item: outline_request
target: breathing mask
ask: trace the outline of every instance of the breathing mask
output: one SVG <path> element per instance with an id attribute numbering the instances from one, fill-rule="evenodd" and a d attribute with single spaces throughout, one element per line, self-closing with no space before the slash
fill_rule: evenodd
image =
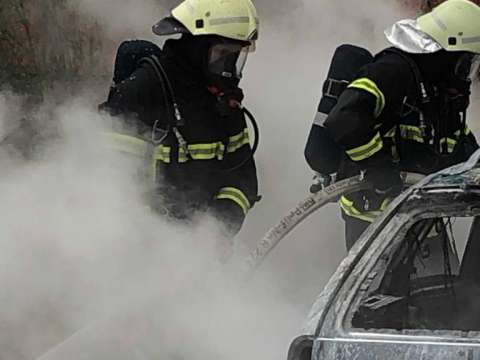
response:
<path id="1" fill-rule="evenodd" d="M 480 56 L 472 53 L 464 53 L 458 57 L 454 67 L 453 75 L 449 81 L 448 88 L 448 93 L 449 101 L 452 111 L 457 112 L 465 112 L 469 104 L 470 88 L 473 80 L 477 77 L 480 65 Z"/>
<path id="2" fill-rule="evenodd" d="M 480 66 L 480 55 L 471 53 L 463 53 L 458 59 L 455 66 L 454 73 L 455 78 L 471 83 L 476 77 L 478 73 Z"/>
<path id="3" fill-rule="evenodd" d="M 238 82 L 241 79 L 243 70 L 245 66 L 247 59 L 249 53 L 254 51 L 255 47 L 253 42 L 246 42 L 234 41 L 226 39 L 223 39 L 212 44 L 208 52 L 208 70 L 209 74 Z"/>

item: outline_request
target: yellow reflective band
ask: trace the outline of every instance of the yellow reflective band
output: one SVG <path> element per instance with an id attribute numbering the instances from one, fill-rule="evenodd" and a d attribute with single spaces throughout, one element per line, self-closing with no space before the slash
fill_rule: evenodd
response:
<path id="1" fill-rule="evenodd" d="M 216 199 L 227 199 L 233 201 L 239 206 L 241 207 L 245 215 L 246 215 L 248 211 L 251 207 L 249 200 L 241 190 L 231 187 L 226 187 L 221 189 L 215 198 Z"/>
<path id="2" fill-rule="evenodd" d="M 154 155 L 154 159 L 155 163 L 158 161 L 162 161 L 165 163 L 170 163 L 170 158 L 171 148 L 163 145 L 162 145 L 155 147 Z"/>
<path id="3" fill-rule="evenodd" d="M 346 152 L 353 161 L 360 161 L 365 159 L 373 155 L 382 149 L 383 145 L 383 141 L 379 132 L 373 137 L 371 141 L 366 144 L 346 151 Z"/>
<path id="4" fill-rule="evenodd" d="M 448 153 L 452 153 L 457 144 L 457 142 L 455 139 L 447 138 L 443 138 L 440 140 L 440 144 L 442 145 L 446 143 L 447 145 L 447 149 Z"/>
<path id="5" fill-rule="evenodd" d="M 342 196 L 339 202 L 339 204 L 344 213 L 348 216 L 359 219 L 360 220 L 368 222 L 373 222 L 381 213 L 381 211 L 375 211 L 361 212 L 353 206 L 353 202 L 348 199 L 344 196 Z"/>
<path id="6" fill-rule="evenodd" d="M 393 128 L 388 131 L 384 136 L 386 138 L 393 138 L 395 137 L 396 129 L 394 126 Z"/>
<path id="7" fill-rule="evenodd" d="M 422 136 L 422 132 L 420 128 L 415 126 L 401 124 L 400 127 L 400 131 L 401 137 L 408 140 L 412 140 L 420 143 L 424 143 L 424 140 Z"/>
<path id="8" fill-rule="evenodd" d="M 380 211 L 383 212 L 388 206 L 391 203 L 391 199 L 389 198 L 385 198 L 387 199 L 384 199 L 380 207 Z"/>
<path id="9" fill-rule="evenodd" d="M 179 148 L 179 157 L 178 159 L 179 163 L 186 163 L 188 161 L 188 157 L 186 152 L 185 149 L 181 148 Z"/>
<path id="10" fill-rule="evenodd" d="M 236 135 L 229 138 L 229 143 L 227 147 L 227 153 L 232 153 L 236 151 L 245 145 L 250 143 L 249 137 L 249 133 L 247 128 L 245 128 L 242 132 Z"/>
<path id="11" fill-rule="evenodd" d="M 225 146 L 220 142 L 216 142 L 214 143 L 200 144 L 196 144 L 188 145 L 188 153 L 193 160 L 210 160 L 215 159 L 222 160 L 224 155 L 225 150 Z"/>
<path id="12" fill-rule="evenodd" d="M 385 106 L 385 97 L 383 93 L 373 81 L 367 78 L 361 78 L 352 82 L 347 88 L 353 88 L 360 89 L 366 91 L 375 96 L 376 100 L 376 106 L 374 112 L 374 116 L 377 117 L 381 114 Z"/>
<path id="13" fill-rule="evenodd" d="M 219 142 L 210 143 L 192 144 L 187 145 L 187 151 L 180 147 L 179 150 L 179 163 L 184 163 L 189 161 L 189 157 L 193 160 L 211 160 L 215 159 L 219 160 L 223 160 L 225 151 L 225 147 L 223 143 Z"/>
<path id="14" fill-rule="evenodd" d="M 470 128 L 466 125 L 464 130 L 464 134 L 467 135 L 469 135 L 471 132 Z"/>
<path id="15" fill-rule="evenodd" d="M 142 139 L 135 137 L 118 133 L 106 132 L 101 134 L 105 138 L 109 148 L 116 151 L 122 152 L 140 157 L 145 157 L 147 153 L 149 144 L 148 142 Z"/>

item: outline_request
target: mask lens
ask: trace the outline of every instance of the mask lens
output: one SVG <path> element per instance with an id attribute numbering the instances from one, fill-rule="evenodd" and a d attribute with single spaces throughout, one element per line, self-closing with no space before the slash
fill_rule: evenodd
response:
<path id="1" fill-rule="evenodd" d="M 211 47 L 209 53 L 209 62 L 208 60 L 209 72 L 229 78 L 241 78 L 242 72 L 246 62 L 249 47 L 247 47 L 241 44 L 218 44 Z"/>
<path id="2" fill-rule="evenodd" d="M 238 57 L 236 64 L 236 76 L 239 78 L 241 78 L 243 73 L 244 67 L 245 67 L 249 52 L 248 48 L 243 48 Z"/>
<path id="3" fill-rule="evenodd" d="M 463 54 L 458 60 L 455 67 L 455 77 L 461 80 L 470 81 L 474 80 L 478 73 L 480 64 L 480 56 L 472 54 Z"/>
<path id="4" fill-rule="evenodd" d="M 478 78 L 479 74 L 480 66 L 480 57 L 479 55 L 475 55 L 472 61 L 472 64 L 470 69 L 469 78 L 470 81 L 473 81 Z"/>

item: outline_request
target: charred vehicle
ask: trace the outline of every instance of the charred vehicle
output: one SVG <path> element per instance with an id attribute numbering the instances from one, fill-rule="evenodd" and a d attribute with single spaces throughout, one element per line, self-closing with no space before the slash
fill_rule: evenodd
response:
<path id="1" fill-rule="evenodd" d="M 371 225 L 336 271 L 312 307 L 303 335 L 294 340 L 290 347 L 288 360 L 327 359 L 343 360 L 402 359 L 480 359 L 480 152 L 476 152 L 468 162 L 429 176 L 400 195 L 376 222 Z"/>

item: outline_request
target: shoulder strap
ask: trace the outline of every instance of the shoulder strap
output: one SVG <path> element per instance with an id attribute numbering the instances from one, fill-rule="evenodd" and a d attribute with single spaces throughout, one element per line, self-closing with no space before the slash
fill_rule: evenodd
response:
<path id="1" fill-rule="evenodd" d="M 424 80 L 419 68 L 415 61 L 402 51 L 393 47 L 384 50 L 376 55 L 376 58 L 382 56 L 386 54 L 395 54 L 407 63 L 411 70 L 414 76 L 415 83 L 418 91 L 417 95 L 423 100 L 427 100 L 428 96 L 426 89 Z"/>
<path id="2" fill-rule="evenodd" d="M 166 72 L 159 58 L 155 55 L 150 55 L 139 60 L 139 65 L 145 63 L 149 65 L 156 75 L 158 80 L 161 85 L 164 96 L 164 101 L 167 109 L 170 104 L 173 108 L 171 113 L 173 113 L 172 126 L 175 127 L 186 125 L 180 111 L 173 88 Z"/>
<path id="3" fill-rule="evenodd" d="M 392 47 L 385 50 L 378 55 L 380 55 L 383 53 L 390 53 L 395 54 L 404 60 L 409 66 L 413 74 L 416 85 L 418 100 L 419 98 L 422 105 L 426 105 L 427 110 L 427 114 L 424 113 L 425 109 L 419 109 L 419 126 L 422 132 L 422 136 L 428 143 L 432 135 L 429 129 L 428 119 L 431 114 L 431 102 L 432 100 L 426 86 L 425 82 L 418 66 L 412 58 L 402 51 L 396 48 Z"/>

